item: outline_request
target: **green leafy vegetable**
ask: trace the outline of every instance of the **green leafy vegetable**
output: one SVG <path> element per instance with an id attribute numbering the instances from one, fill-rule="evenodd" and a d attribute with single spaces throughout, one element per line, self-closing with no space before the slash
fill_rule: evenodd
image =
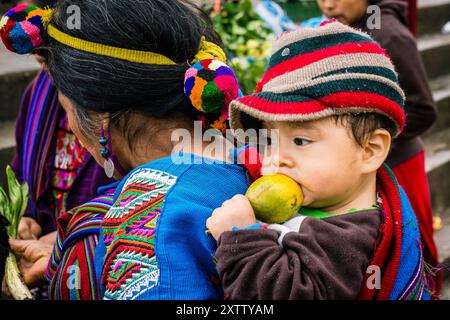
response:
<path id="1" fill-rule="evenodd" d="M 10 225 L 7 228 L 7 232 L 10 237 L 14 239 L 17 238 L 19 223 L 26 209 L 29 197 L 28 187 L 27 184 L 20 185 L 16 178 L 14 172 L 9 165 L 6 170 L 9 196 L 0 185 L 0 215 L 7 219 Z M 24 283 L 19 270 L 15 256 L 11 252 L 7 258 L 5 274 L 6 283 L 10 292 L 14 299 L 19 300 L 32 299 L 32 295 Z"/>

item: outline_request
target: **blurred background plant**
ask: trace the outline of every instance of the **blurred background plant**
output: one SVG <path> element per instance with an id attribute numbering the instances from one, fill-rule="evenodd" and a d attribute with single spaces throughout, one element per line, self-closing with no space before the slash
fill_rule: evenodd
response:
<path id="1" fill-rule="evenodd" d="M 291 19 L 297 22 L 303 21 L 310 18 L 315 17 L 323 15 L 322 14 L 317 4 L 316 0 L 274 0 L 274 2 L 278 3 L 281 7 Z"/>
<path id="2" fill-rule="evenodd" d="M 251 94 L 265 71 L 271 52 L 272 44 L 276 36 L 283 31 L 290 30 L 298 26 L 294 23 L 321 15 L 315 0 L 276 0 L 272 1 L 266 0 L 197 0 L 211 15 L 214 25 L 221 38 L 227 52 L 230 67 L 235 71 L 240 87 L 244 94 Z M 283 24 L 284 30 L 276 30 L 272 24 Z M 272 19 L 281 19 L 279 21 Z"/>
<path id="3" fill-rule="evenodd" d="M 222 40 L 228 54 L 230 67 L 234 70 L 239 81 L 240 87 L 244 94 L 251 94 L 255 88 L 257 83 L 264 73 L 271 51 L 271 44 L 275 37 L 274 33 L 268 28 L 264 22 L 253 9 L 253 5 L 251 0 L 242 0 L 240 1 L 216 1 L 214 6 L 211 11 L 211 14 L 214 25 Z"/>

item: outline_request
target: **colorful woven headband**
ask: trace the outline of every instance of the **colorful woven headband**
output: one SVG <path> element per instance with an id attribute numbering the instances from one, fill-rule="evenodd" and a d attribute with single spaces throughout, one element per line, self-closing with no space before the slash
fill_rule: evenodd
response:
<path id="1" fill-rule="evenodd" d="M 40 47 L 43 44 L 44 34 L 64 45 L 86 52 L 138 63 L 160 65 L 174 65 L 177 63 L 160 54 L 146 51 L 133 50 L 105 45 L 77 38 L 69 35 L 59 30 L 50 23 L 53 15 L 53 8 L 42 9 L 36 6 L 23 4 L 11 9 L 3 17 L 0 21 L 0 30 L 2 39 L 6 47 L 11 51 L 20 54 L 27 54 Z M 191 63 L 195 63 L 200 60 L 207 59 L 216 59 L 226 63 L 226 55 L 220 47 L 202 37 L 199 52 Z"/>
<path id="2" fill-rule="evenodd" d="M 154 65 L 177 65 L 171 59 L 158 53 L 120 48 L 97 43 L 74 37 L 59 30 L 51 23 L 53 9 L 42 9 L 33 5 L 19 5 L 6 13 L 0 21 L 0 35 L 4 44 L 10 51 L 20 54 L 28 54 L 43 45 L 45 36 L 49 37 L 60 43 L 78 50 L 98 55 L 106 56 L 131 62 Z M 188 99 L 195 108 L 204 113 L 217 113 L 226 108 L 232 100 L 238 97 L 238 83 L 231 68 L 226 65 L 226 55 L 220 47 L 202 37 L 199 50 L 193 61 L 191 61 L 192 67 L 186 72 L 185 83 L 185 93 Z"/>

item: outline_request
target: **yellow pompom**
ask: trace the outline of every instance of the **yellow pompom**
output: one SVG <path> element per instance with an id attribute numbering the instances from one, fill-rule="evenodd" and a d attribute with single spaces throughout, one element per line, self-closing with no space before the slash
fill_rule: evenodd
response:
<path id="1" fill-rule="evenodd" d="M 47 28 L 48 25 L 51 21 L 52 20 L 54 11 L 50 7 L 46 7 L 43 11 L 42 17 L 41 20 L 44 27 L 45 28 Z"/>
<path id="2" fill-rule="evenodd" d="M 204 35 L 201 39 L 200 47 L 198 52 L 194 59 L 191 63 L 194 64 L 200 60 L 213 59 L 222 61 L 223 63 L 227 63 L 227 60 L 225 52 L 217 45 L 211 42 L 207 41 Z"/>

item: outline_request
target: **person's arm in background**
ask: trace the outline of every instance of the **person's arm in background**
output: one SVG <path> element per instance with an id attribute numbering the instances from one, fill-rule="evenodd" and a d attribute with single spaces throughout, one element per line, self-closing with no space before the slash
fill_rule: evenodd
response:
<path id="1" fill-rule="evenodd" d="M 400 85 L 405 92 L 406 98 L 405 105 L 405 109 L 407 116 L 406 121 L 406 125 L 402 134 L 396 139 L 396 143 L 401 143 L 421 135 L 432 126 L 437 116 L 436 108 L 428 82 L 426 71 L 415 41 L 411 34 L 400 33 L 394 34 L 391 38 L 385 45 L 388 54 L 391 58 L 399 75 L 399 79 Z"/>
<path id="2" fill-rule="evenodd" d="M 14 157 L 11 166 L 19 182 L 24 183 L 26 179 L 23 175 L 22 165 L 23 147 L 23 141 L 26 128 L 26 119 L 32 91 L 35 80 L 33 80 L 27 87 L 22 98 L 21 104 L 16 122 L 15 136 L 16 146 L 15 156 Z M 20 239 L 29 240 L 37 239 L 40 237 L 42 230 L 40 226 L 32 216 L 31 203 L 32 200 L 30 199 L 22 220 L 20 221 L 18 233 Z"/>

